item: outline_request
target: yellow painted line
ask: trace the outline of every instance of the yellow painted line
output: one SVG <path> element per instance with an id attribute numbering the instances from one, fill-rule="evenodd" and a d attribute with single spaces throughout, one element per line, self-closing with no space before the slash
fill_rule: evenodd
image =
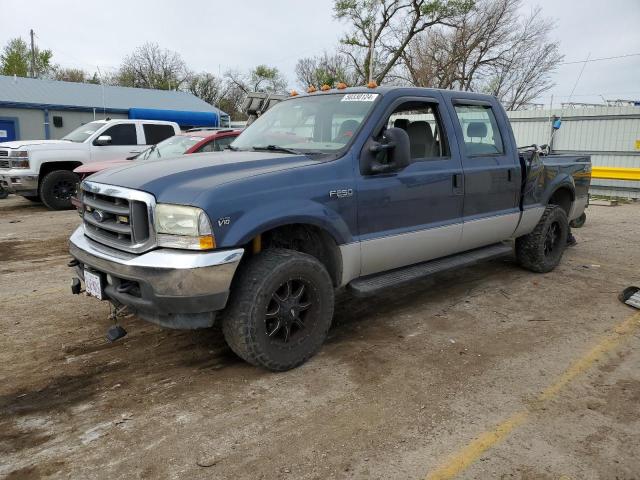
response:
<path id="1" fill-rule="evenodd" d="M 640 181 L 640 168 L 630 168 L 608 167 L 593 166 L 591 174 L 592 178 L 604 179 L 633 180 Z"/>
<path id="2" fill-rule="evenodd" d="M 640 313 L 636 313 L 616 326 L 613 332 L 607 335 L 596 345 L 584 355 L 570 365 L 555 382 L 540 393 L 535 402 L 527 409 L 515 413 L 491 430 L 483 433 L 475 439 L 452 455 L 445 463 L 425 477 L 426 480 L 446 480 L 451 479 L 461 473 L 478 460 L 483 453 L 503 440 L 515 429 L 526 422 L 531 412 L 538 409 L 545 402 L 555 397 L 568 383 L 591 367 L 604 356 L 613 350 L 626 338 L 640 326 Z"/>

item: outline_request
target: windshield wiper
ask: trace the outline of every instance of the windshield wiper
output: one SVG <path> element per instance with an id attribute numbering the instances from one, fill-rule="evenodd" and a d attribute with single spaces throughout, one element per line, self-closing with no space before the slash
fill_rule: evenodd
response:
<path id="1" fill-rule="evenodd" d="M 240 151 L 241 150 L 237 147 L 231 145 L 227 145 L 225 148 L 225 150 L 238 151 Z"/>
<path id="2" fill-rule="evenodd" d="M 264 146 L 252 146 L 253 150 L 258 151 L 275 151 L 282 152 L 299 155 L 304 153 L 299 151 L 285 147 L 280 146 L 276 145 L 268 145 Z"/>

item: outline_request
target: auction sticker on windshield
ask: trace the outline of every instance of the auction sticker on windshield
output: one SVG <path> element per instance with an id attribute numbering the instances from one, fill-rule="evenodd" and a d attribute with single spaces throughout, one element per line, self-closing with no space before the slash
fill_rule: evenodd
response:
<path id="1" fill-rule="evenodd" d="M 343 102 L 347 101 L 358 102 L 374 102 L 378 94 L 366 93 L 355 93 L 353 94 L 345 94 L 341 101 Z"/>
<path id="2" fill-rule="evenodd" d="M 101 280 L 100 276 L 85 270 L 84 272 L 84 276 L 86 291 L 88 294 L 102 300 L 102 291 Z"/>

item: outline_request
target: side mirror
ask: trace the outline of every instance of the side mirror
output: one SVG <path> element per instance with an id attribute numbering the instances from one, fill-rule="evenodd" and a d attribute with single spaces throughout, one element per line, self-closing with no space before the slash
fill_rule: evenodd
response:
<path id="1" fill-rule="evenodd" d="M 394 127 L 386 130 L 383 135 L 382 142 L 373 141 L 369 146 L 369 151 L 372 157 L 368 169 L 370 174 L 383 173 L 401 170 L 410 165 L 410 140 L 407 132 L 403 129 Z"/>
<path id="2" fill-rule="evenodd" d="M 94 144 L 99 146 L 103 146 L 110 145 L 112 141 L 112 140 L 111 136 L 105 135 L 101 135 L 95 140 Z"/>

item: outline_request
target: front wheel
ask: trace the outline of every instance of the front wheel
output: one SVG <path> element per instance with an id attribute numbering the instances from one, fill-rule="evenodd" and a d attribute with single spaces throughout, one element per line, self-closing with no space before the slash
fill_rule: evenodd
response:
<path id="1" fill-rule="evenodd" d="M 534 272 L 545 273 L 554 269 L 559 263 L 566 248 L 569 229 L 566 212 L 560 207 L 555 205 L 549 205 L 545 210 L 539 222 L 532 232 L 516 239 L 516 256 L 520 264 L 525 268 Z"/>
<path id="2" fill-rule="evenodd" d="M 75 195 L 78 182 L 78 176 L 71 171 L 63 170 L 57 170 L 46 174 L 42 180 L 40 186 L 40 197 L 43 203 L 51 210 L 65 210 L 73 208 L 71 201 L 71 197 Z"/>
<path id="3" fill-rule="evenodd" d="M 315 257 L 295 251 L 282 249 L 265 250 L 249 260 L 237 273 L 239 279 L 234 285 L 229 304 L 223 315 L 223 333 L 230 348 L 239 356 L 251 364 L 275 371 L 285 371 L 301 365 L 318 351 L 326 338 L 332 320 L 334 305 L 334 295 L 333 284 L 325 267 Z"/>

